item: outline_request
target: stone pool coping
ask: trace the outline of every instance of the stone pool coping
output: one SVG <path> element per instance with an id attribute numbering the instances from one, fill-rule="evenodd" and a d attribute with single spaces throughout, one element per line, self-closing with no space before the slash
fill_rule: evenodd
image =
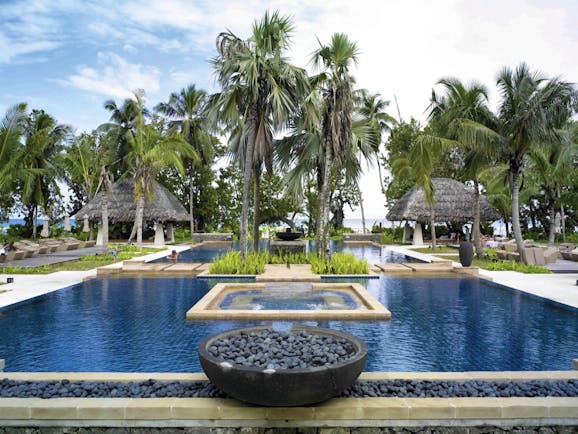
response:
<path id="1" fill-rule="evenodd" d="M 213 398 L 57 398 L 51 399 L 29 398 L 0 398 L 0 426 L 186 426 L 209 427 L 318 427 L 453 426 L 468 426 L 491 425 L 498 426 L 529 425 L 542 426 L 553 425 L 578 426 L 578 398 L 547 397 L 543 398 L 335 398 L 320 404 L 301 407 L 263 407 L 245 404 L 233 399 Z M 578 371 L 520 371 L 514 372 L 368 372 L 361 375 L 359 380 L 384 380 L 401 379 L 424 380 L 493 380 L 502 381 L 519 380 L 562 380 L 578 378 Z M 36 381 L 40 380 L 135 381 L 153 379 L 171 381 L 205 381 L 206 376 L 197 373 L 1 373 L 0 378 Z"/>

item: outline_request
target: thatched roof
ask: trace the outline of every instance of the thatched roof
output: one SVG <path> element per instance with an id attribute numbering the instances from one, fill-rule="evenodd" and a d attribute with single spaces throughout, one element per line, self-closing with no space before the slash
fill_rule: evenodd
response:
<path id="1" fill-rule="evenodd" d="M 446 178 L 432 178 L 434 189 L 434 208 L 436 221 L 457 222 L 473 221 L 475 198 L 473 189 L 460 182 Z M 424 190 L 414 185 L 395 203 L 387 215 L 387 219 L 391 221 L 411 220 L 421 222 L 429 222 L 431 214 L 430 208 L 425 199 Z M 500 216 L 496 210 L 488 201 L 485 196 L 480 195 L 480 215 L 481 221 L 490 221 L 497 220 Z"/>
<path id="2" fill-rule="evenodd" d="M 152 200 L 148 200 L 145 195 L 144 215 L 144 219 L 148 221 L 189 221 L 190 215 L 176 197 L 160 184 L 155 181 L 153 190 L 154 192 Z M 131 181 L 121 181 L 116 183 L 112 186 L 112 190 L 108 195 L 108 213 L 111 220 L 126 222 L 134 221 L 136 210 L 136 203 L 134 199 L 134 183 Z M 83 207 L 75 216 L 76 219 L 83 219 L 86 214 L 90 220 L 97 220 L 101 218 L 102 213 L 101 208 L 102 192 L 98 192 L 96 196 Z"/>

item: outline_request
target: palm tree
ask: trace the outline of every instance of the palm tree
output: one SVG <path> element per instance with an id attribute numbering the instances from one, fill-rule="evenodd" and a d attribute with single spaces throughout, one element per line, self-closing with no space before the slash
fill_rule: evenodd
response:
<path id="1" fill-rule="evenodd" d="M 184 163 L 188 177 L 189 191 L 189 213 L 191 217 L 190 224 L 191 237 L 195 231 L 194 216 L 194 199 L 195 173 L 203 167 L 211 166 L 213 158 L 213 137 L 205 130 L 205 110 L 207 102 L 207 96 L 205 91 L 196 89 L 194 85 L 190 85 L 179 92 L 171 94 L 167 103 L 159 103 L 154 110 L 170 118 L 168 133 L 179 133 L 182 138 L 190 144 L 195 152 L 193 159 L 187 159 Z"/>
<path id="2" fill-rule="evenodd" d="M 23 122 L 26 116 L 26 104 L 22 103 L 8 109 L 0 124 L 0 190 L 4 191 L 11 190 L 13 181 L 15 176 L 18 172 L 15 168 L 20 160 L 21 145 L 20 140 L 23 133 Z"/>
<path id="3" fill-rule="evenodd" d="M 495 154 L 495 150 L 490 146 L 479 144 L 475 137 L 466 133 L 467 121 L 473 121 L 491 127 L 495 126 L 494 118 L 488 107 L 488 93 L 486 87 L 474 82 L 469 85 L 464 85 L 460 80 L 453 78 L 444 78 L 437 83 L 443 85 L 444 95 L 440 96 L 433 90 L 429 110 L 429 119 L 444 137 L 457 140 L 458 145 L 464 154 L 464 171 L 467 179 L 473 179 L 475 200 L 474 219 L 472 230 L 472 236 L 478 257 L 484 256 L 480 233 L 480 206 L 479 173 Z"/>
<path id="4" fill-rule="evenodd" d="M 262 165 L 270 163 L 272 152 L 273 132 L 283 126 L 295 108 L 300 95 L 304 95 L 308 84 L 305 71 L 290 64 L 281 54 L 288 46 L 293 27 L 289 18 L 281 16 L 276 12 L 272 14 L 266 13 L 260 21 L 254 23 L 251 36 L 246 42 L 229 31 L 221 33 L 217 39 L 218 56 L 212 61 L 222 92 L 211 96 L 211 106 L 212 118 L 226 125 L 236 139 L 238 159 L 243 171 L 243 187 L 241 219 L 240 223 L 241 253 L 244 258 L 247 251 L 248 229 L 248 211 L 251 176 L 255 175 L 254 221 L 258 230 L 259 184 L 259 176 Z M 254 243 L 258 243 L 258 231 L 254 236 Z"/>
<path id="5" fill-rule="evenodd" d="M 365 144 L 359 143 L 360 152 L 365 158 L 367 162 L 371 165 L 374 160 L 377 162 L 378 172 L 378 179 L 380 186 L 380 190 L 385 197 L 385 187 L 381 169 L 380 156 L 380 148 L 382 141 L 382 135 L 387 132 L 391 131 L 391 126 L 397 124 L 397 121 L 385 111 L 390 102 L 382 100 L 379 94 L 370 94 L 367 90 L 363 89 L 359 93 L 359 100 L 356 108 L 361 118 L 361 122 L 365 123 L 368 130 L 366 135 L 369 139 Z M 365 217 L 361 190 L 358 184 L 359 199 L 362 216 L 362 222 L 363 232 L 366 233 Z"/>
<path id="6" fill-rule="evenodd" d="M 154 188 L 154 183 L 156 176 L 161 169 L 170 166 L 175 167 L 184 176 L 183 158 L 193 158 L 194 152 L 190 145 L 179 136 L 163 136 L 153 125 L 145 125 L 143 117 L 144 110 L 143 93 L 137 92 L 134 97 L 138 108 L 136 117 L 135 134 L 129 140 L 130 149 L 126 157 L 135 182 L 135 190 L 136 210 L 135 214 L 136 242 L 138 246 L 142 245 L 142 237 L 144 202 L 146 196 L 149 200 L 153 200 Z"/>
<path id="7" fill-rule="evenodd" d="M 47 215 L 53 197 L 58 190 L 57 179 L 61 175 L 59 155 L 63 148 L 63 144 L 70 134 L 70 127 L 58 124 L 54 118 L 41 110 L 33 110 L 26 120 L 24 128 L 24 146 L 21 161 L 24 170 L 22 174 L 23 186 L 22 201 L 28 208 L 27 223 L 32 226 L 32 237 L 36 238 L 38 212 L 40 208 Z"/>
<path id="8" fill-rule="evenodd" d="M 496 131 L 473 122 L 467 127 L 468 133 L 488 142 L 499 141 L 501 158 L 508 164 L 508 181 L 511 194 L 512 208 L 512 229 L 521 258 L 525 261 L 520 221 L 520 182 L 524 171 L 525 159 L 529 152 L 541 143 L 553 143 L 558 141 L 560 129 L 576 110 L 578 97 L 577 92 L 573 85 L 556 78 L 548 79 L 536 72 L 532 72 L 526 64 L 522 63 L 514 71 L 505 67 L 498 75 L 497 84 L 501 95 Z"/>
<path id="9" fill-rule="evenodd" d="M 568 137 L 563 137 L 563 141 L 550 145 L 540 144 L 530 151 L 529 156 L 532 163 L 530 170 L 536 179 L 540 193 L 544 198 L 548 209 L 549 225 L 548 247 L 552 247 L 555 240 L 555 223 L 557 210 L 562 210 L 564 207 L 561 196 L 562 187 L 567 179 L 575 160 L 578 155 L 578 144 L 574 142 Z"/>
<path id="10" fill-rule="evenodd" d="M 126 98 L 119 107 L 114 100 L 107 100 L 104 105 L 105 109 L 111 112 L 110 119 L 111 123 L 107 123 L 99 126 L 99 130 L 112 134 L 116 142 L 116 148 L 115 163 L 118 163 L 118 173 L 125 173 L 128 169 L 127 163 L 125 157 L 129 152 L 131 147 L 130 143 L 136 133 L 136 124 L 140 109 L 134 99 Z M 148 116 L 148 111 L 143 107 L 141 115 Z"/>
<path id="11" fill-rule="evenodd" d="M 329 235 L 329 187 L 331 172 L 342 166 L 344 157 L 350 153 L 353 145 L 352 128 L 353 100 L 353 88 L 354 80 L 349 71 L 350 66 L 357 63 L 357 58 L 359 51 L 357 45 L 344 34 L 337 33 L 332 36 L 330 44 L 326 45 L 319 43 L 320 47 L 313 53 L 312 60 L 314 67 L 323 70 L 313 80 L 314 84 L 324 98 L 325 103 L 322 112 L 322 145 L 324 156 L 322 163 L 321 184 L 318 203 L 317 242 L 317 252 L 319 256 L 324 254 L 328 256 L 330 252 Z"/>

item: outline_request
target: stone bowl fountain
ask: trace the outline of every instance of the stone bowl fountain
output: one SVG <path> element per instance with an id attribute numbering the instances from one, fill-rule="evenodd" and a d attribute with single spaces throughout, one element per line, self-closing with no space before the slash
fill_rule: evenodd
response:
<path id="1" fill-rule="evenodd" d="M 283 241 L 292 241 L 296 240 L 302 236 L 303 236 L 303 232 L 295 232 L 287 231 L 283 232 L 276 232 L 276 237 Z"/>
<path id="2" fill-rule="evenodd" d="M 298 406 L 318 403 L 339 395 L 344 390 L 355 382 L 365 365 L 367 354 L 367 347 L 363 341 L 354 336 L 344 332 L 318 327 L 295 326 L 288 332 L 276 332 L 269 326 L 259 326 L 225 331 L 207 338 L 200 344 L 198 352 L 201 364 L 205 373 L 213 384 L 230 396 L 245 402 L 265 406 Z M 260 357 L 259 348 L 266 350 L 272 349 L 281 338 L 281 350 L 272 351 L 290 351 L 296 342 L 304 348 L 303 353 L 312 350 L 312 362 L 302 362 L 310 356 L 304 355 L 302 361 L 290 356 L 279 365 L 279 360 L 273 362 L 266 360 L 259 366 L 241 359 Z M 335 361 L 319 366 L 313 366 L 319 359 L 319 353 Z M 238 356 L 229 353 L 225 347 L 231 347 Z M 309 339 L 310 344 L 301 344 L 302 339 Z M 338 348 L 336 355 L 330 355 L 334 348 Z M 257 349 L 257 354 L 251 352 L 252 347 Z M 247 343 L 252 340 L 256 343 Z M 221 356 L 221 352 L 227 356 Z"/>

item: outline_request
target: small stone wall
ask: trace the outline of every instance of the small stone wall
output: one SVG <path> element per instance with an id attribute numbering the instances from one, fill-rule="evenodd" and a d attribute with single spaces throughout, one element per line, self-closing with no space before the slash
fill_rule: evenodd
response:
<path id="1" fill-rule="evenodd" d="M 342 237 L 344 241 L 353 242 L 371 242 L 380 243 L 382 238 L 382 233 L 372 233 L 360 234 L 354 233 L 352 234 L 343 234 Z"/>
<path id="2" fill-rule="evenodd" d="M 141 434 L 179 433 L 194 434 L 325 434 L 448 434 L 452 433 L 467 434 L 530 434 L 534 433 L 547 434 L 574 434 L 578 432 L 578 426 L 513 426 L 509 427 L 485 425 L 461 427 L 457 426 L 373 427 L 310 427 L 288 428 L 232 427 L 220 427 L 216 428 L 200 427 L 179 427 L 168 425 L 165 427 L 67 427 L 55 427 L 49 428 L 45 426 L 31 427 L 0 427 L 0 434 L 36 434 L 49 433 L 86 434 L 90 433 L 101 434 L 118 434 L 122 433 Z"/>
<path id="3" fill-rule="evenodd" d="M 194 233 L 192 238 L 195 243 L 198 243 L 207 241 L 211 241 L 224 242 L 233 241 L 233 233 Z"/>

